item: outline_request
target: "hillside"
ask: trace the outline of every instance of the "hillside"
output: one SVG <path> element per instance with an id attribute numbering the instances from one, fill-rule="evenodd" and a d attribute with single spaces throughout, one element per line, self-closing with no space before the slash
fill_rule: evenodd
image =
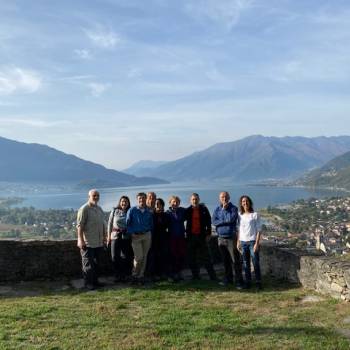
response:
<path id="1" fill-rule="evenodd" d="M 128 168 L 123 170 L 123 172 L 136 176 L 141 176 L 146 173 L 162 165 L 168 163 L 165 161 L 158 161 L 146 160 L 142 160 L 135 163 Z"/>
<path id="2" fill-rule="evenodd" d="M 350 150 L 350 136 L 309 138 L 303 137 L 267 137 L 255 135 L 236 141 L 216 144 L 206 149 L 174 161 L 169 162 L 144 172 L 143 175 L 154 176 L 173 181 L 230 179 L 238 182 L 255 181 L 270 179 L 279 179 L 294 178 L 311 169 L 320 166 L 336 156 Z"/>
<path id="3" fill-rule="evenodd" d="M 140 178 L 114 170 L 108 169 L 101 165 L 88 161 L 84 160 L 73 155 L 67 154 L 45 145 L 19 142 L 0 137 L 0 181 L 17 182 L 65 183 L 75 183 L 82 187 L 99 186 L 97 187 L 143 185 L 161 183 L 165 183 L 165 181 L 159 179 L 148 177 Z"/>
<path id="4" fill-rule="evenodd" d="M 302 184 L 307 186 L 316 187 L 329 187 L 344 188 L 350 190 L 350 152 L 346 152 L 346 153 L 333 159 L 320 168 L 316 169 L 305 176 L 298 181 L 298 184 Z"/>

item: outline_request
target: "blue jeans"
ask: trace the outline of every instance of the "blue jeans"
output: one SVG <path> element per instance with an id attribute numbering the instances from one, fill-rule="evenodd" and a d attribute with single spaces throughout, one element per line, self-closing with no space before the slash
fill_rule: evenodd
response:
<path id="1" fill-rule="evenodd" d="M 259 252 L 254 253 L 254 249 L 255 241 L 241 241 L 243 260 L 243 266 L 245 274 L 245 283 L 250 286 L 251 280 L 251 265 L 250 260 L 252 259 L 254 270 L 255 275 L 256 283 L 261 283 L 261 275 L 259 259 Z"/>

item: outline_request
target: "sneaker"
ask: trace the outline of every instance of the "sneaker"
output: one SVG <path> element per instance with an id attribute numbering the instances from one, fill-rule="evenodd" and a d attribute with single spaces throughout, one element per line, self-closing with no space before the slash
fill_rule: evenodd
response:
<path id="1" fill-rule="evenodd" d="M 180 280 L 184 280 L 184 276 L 183 276 L 182 272 L 180 272 L 177 274 L 177 278 L 180 282 Z"/>
<path id="2" fill-rule="evenodd" d="M 201 280 L 201 276 L 199 275 L 192 275 L 192 278 L 190 278 L 194 281 Z"/>
<path id="3" fill-rule="evenodd" d="M 122 282 L 122 277 L 118 276 L 116 276 L 114 280 L 114 283 L 118 283 Z"/>
<path id="4" fill-rule="evenodd" d="M 96 289 L 95 285 L 91 284 L 87 283 L 89 284 L 85 284 L 83 289 L 88 290 L 86 291 L 91 291 Z"/>
<path id="5" fill-rule="evenodd" d="M 139 281 L 139 279 L 138 278 L 133 276 L 130 281 L 131 285 L 137 285 Z"/>
<path id="6" fill-rule="evenodd" d="M 221 286 L 226 287 L 233 283 L 233 282 L 226 279 L 225 279 L 219 282 L 220 287 Z"/>
<path id="7" fill-rule="evenodd" d="M 98 281 L 97 281 L 92 285 L 96 288 L 100 288 L 105 287 L 105 284 Z"/>
<path id="8" fill-rule="evenodd" d="M 131 276 L 125 276 L 124 281 L 123 282 L 127 283 L 131 283 L 133 279 L 133 277 Z"/>
<path id="9" fill-rule="evenodd" d="M 138 280 L 138 284 L 141 286 L 145 285 L 147 282 L 147 281 L 144 277 L 140 277 Z"/>

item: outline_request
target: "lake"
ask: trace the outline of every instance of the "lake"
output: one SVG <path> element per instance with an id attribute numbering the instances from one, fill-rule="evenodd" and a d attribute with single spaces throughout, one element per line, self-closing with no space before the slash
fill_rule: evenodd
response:
<path id="1" fill-rule="evenodd" d="M 327 190 L 311 190 L 303 188 L 243 185 L 238 185 L 219 183 L 176 184 L 146 186 L 138 187 L 110 188 L 100 190 L 101 197 L 100 204 L 104 210 L 109 211 L 112 207 L 116 205 L 121 195 L 127 195 L 131 200 L 132 206 L 136 201 L 136 194 L 142 191 L 146 192 L 153 191 L 167 203 L 169 196 L 174 194 L 180 197 L 182 206 L 188 206 L 191 193 L 195 192 L 199 193 L 202 202 L 206 204 L 211 212 L 218 204 L 218 196 L 221 191 L 227 191 L 230 193 L 232 202 L 237 205 L 238 200 L 241 195 L 246 194 L 252 198 L 256 209 L 272 206 L 289 203 L 297 199 L 314 197 L 321 198 L 335 196 L 343 196 L 343 192 Z M 19 206 L 32 206 L 39 209 L 47 209 L 52 208 L 56 209 L 79 208 L 87 199 L 87 191 L 73 191 L 61 190 L 51 191 L 41 191 L 30 193 L 25 193 L 22 191 L 16 193 L 12 191 L 11 196 L 19 196 L 25 199 Z M 1 196 L 8 195 L 5 190 Z"/>

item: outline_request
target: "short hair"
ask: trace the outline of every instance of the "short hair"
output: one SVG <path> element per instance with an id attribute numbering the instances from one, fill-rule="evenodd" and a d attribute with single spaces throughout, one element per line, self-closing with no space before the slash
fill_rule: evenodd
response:
<path id="1" fill-rule="evenodd" d="M 96 189 L 90 189 L 88 193 L 89 196 L 93 194 L 94 193 L 99 194 L 98 190 Z"/>
<path id="2" fill-rule="evenodd" d="M 175 195 L 171 195 L 173 196 L 170 196 L 168 201 L 169 203 L 170 204 L 172 200 L 175 200 L 179 202 L 180 203 L 181 203 L 181 199 L 177 196 Z"/>
<path id="3" fill-rule="evenodd" d="M 147 197 L 146 193 L 142 192 L 139 192 L 136 196 L 136 198 L 141 197 L 145 197 L 146 198 Z"/>
<path id="4" fill-rule="evenodd" d="M 151 191 L 147 193 L 147 197 L 151 195 L 155 195 L 153 196 L 157 198 L 157 196 L 155 192 Z"/>
<path id="5" fill-rule="evenodd" d="M 194 196 L 198 198 L 200 198 L 199 194 L 197 193 L 192 193 L 190 197 Z"/>
<path id="6" fill-rule="evenodd" d="M 239 200 L 239 206 L 241 215 L 242 214 L 244 214 L 244 209 L 242 205 L 242 201 L 244 198 L 247 199 L 247 200 L 249 204 L 249 211 L 250 213 L 254 212 L 253 206 L 253 202 L 251 198 L 247 195 L 242 195 Z"/>
<path id="7" fill-rule="evenodd" d="M 219 197 L 223 194 L 226 194 L 230 199 L 230 195 L 229 192 L 225 191 L 221 191 L 223 192 L 220 192 Z"/>
<path id="8" fill-rule="evenodd" d="M 121 206 L 121 201 L 124 200 L 122 199 L 127 200 L 128 204 L 126 210 L 127 211 L 130 207 L 130 200 L 128 196 L 124 196 L 124 195 L 120 197 L 117 207 L 117 209 L 122 209 Z"/>
<path id="9" fill-rule="evenodd" d="M 156 200 L 156 204 L 158 202 L 163 206 L 161 207 L 165 207 L 165 203 L 163 199 L 161 198 L 157 198 Z"/>

